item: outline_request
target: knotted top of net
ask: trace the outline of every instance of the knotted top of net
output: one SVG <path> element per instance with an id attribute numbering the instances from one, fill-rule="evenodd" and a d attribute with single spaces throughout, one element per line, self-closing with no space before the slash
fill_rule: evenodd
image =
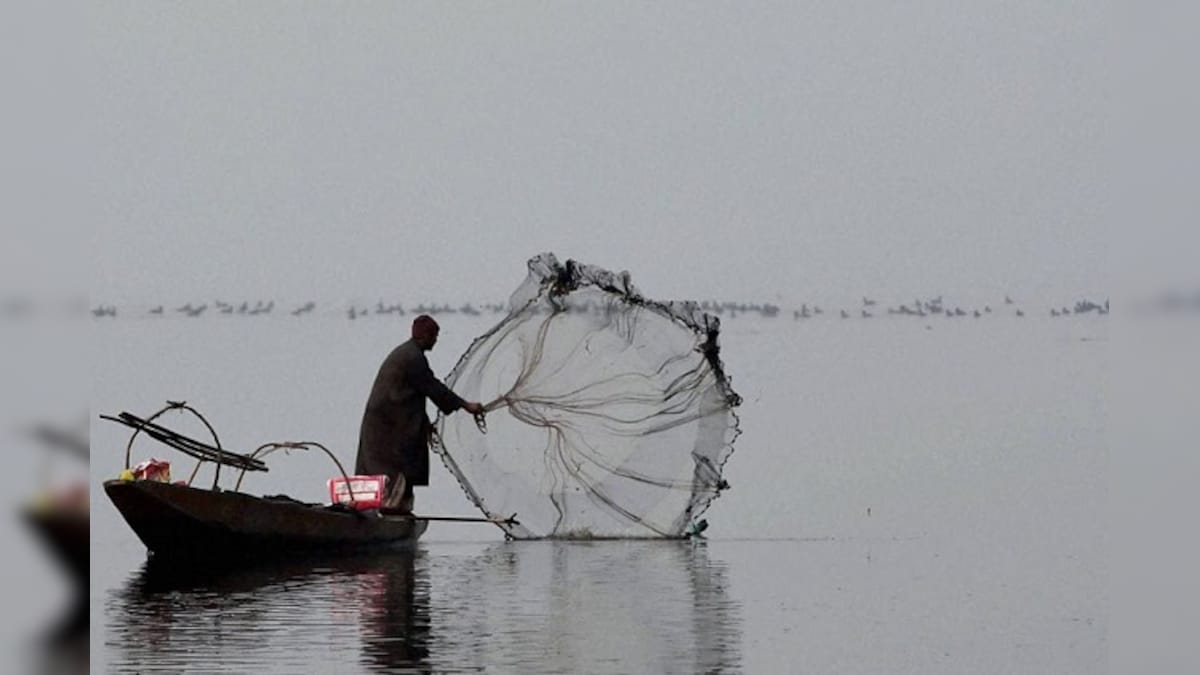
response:
<path id="1" fill-rule="evenodd" d="M 488 515 L 516 515 L 520 523 L 503 526 L 513 538 L 680 537 L 726 485 L 720 473 L 739 431 L 733 408 L 741 402 L 725 374 L 718 353 L 719 321 L 690 303 L 658 302 L 643 297 L 632 284 L 628 275 L 570 261 L 561 265 L 551 253 L 530 259 L 527 278 L 511 297 L 508 316 L 473 342 L 446 380 L 463 398 L 485 402 L 488 433 L 482 435 L 467 414 L 439 417 L 437 450 L 473 502 Z"/>

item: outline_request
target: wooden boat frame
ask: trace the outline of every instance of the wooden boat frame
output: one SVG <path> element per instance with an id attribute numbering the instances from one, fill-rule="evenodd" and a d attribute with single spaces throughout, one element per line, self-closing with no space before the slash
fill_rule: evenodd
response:
<path id="1" fill-rule="evenodd" d="M 310 442 L 280 442 L 263 444 L 248 456 L 223 450 L 218 436 L 201 414 L 184 402 L 168 401 L 166 406 L 145 420 L 128 413 L 100 417 L 134 428 L 125 452 L 125 470 L 129 472 L 133 442 L 141 432 L 200 460 L 186 482 L 172 483 L 149 480 L 130 480 L 128 475 L 104 482 L 104 491 L 152 555 L 189 558 L 258 558 L 309 551 L 347 551 L 410 546 L 427 528 L 429 519 L 411 515 L 382 515 L 376 510 L 361 511 L 343 504 L 328 505 L 303 503 L 286 496 L 262 497 L 239 492 L 246 471 L 267 471 L 261 458 L 278 449 L 320 449 L 330 457 L 349 483 L 344 467 L 325 446 Z M 169 410 L 189 411 L 201 420 L 212 435 L 215 446 L 202 443 L 154 423 L 156 419 Z M 208 489 L 191 486 L 200 468 L 206 461 L 217 464 L 212 487 Z M 241 469 L 234 491 L 222 490 L 219 485 L 221 465 Z"/>
<path id="2" fill-rule="evenodd" d="M 260 497 L 235 491 L 214 490 L 148 480 L 131 481 L 109 480 L 104 483 L 105 493 L 152 554 L 195 557 L 260 557 L 309 551 L 372 549 L 410 545 L 426 530 L 429 521 L 409 516 L 380 516 L 377 511 L 360 512 L 346 506 L 329 506 L 308 504 L 284 497 Z"/>
<path id="3" fill-rule="evenodd" d="M 53 493 L 47 480 L 43 490 L 50 503 L 45 504 L 37 503 L 25 505 L 20 509 L 21 517 L 43 542 L 50 552 L 72 576 L 79 588 L 86 589 L 90 571 L 90 515 L 87 509 L 73 505 L 65 508 L 54 501 Z M 30 436 L 48 450 L 64 452 L 87 466 L 90 460 L 90 446 L 86 436 L 46 424 L 38 424 L 30 430 Z M 87 499 L 84 495 L 85 508 Z"/>

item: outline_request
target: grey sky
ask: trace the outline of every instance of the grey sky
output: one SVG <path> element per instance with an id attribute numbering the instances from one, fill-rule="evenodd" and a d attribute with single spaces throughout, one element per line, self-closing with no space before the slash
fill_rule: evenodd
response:
<path id="1" fill-rule="evenodd" d="M 269 3 L 107 4 L 95 10 L 90 24 L 103 166 L 93 182 L 103 201 L 95 220 L 93 300 L 118 302 L 260 297 L 480 301 L 505 298 L 523 276 L 523 261 L 540 250 L 632 272 L 637 284 L 654 297 L 766 300 L 949 293 L 1058 295 L 1107 291 L 1098 141 L 1107 104 L 1101 56 L 1105 17 L 1093 3 L 782 3 L 671 5 L 640 3 Z"/>

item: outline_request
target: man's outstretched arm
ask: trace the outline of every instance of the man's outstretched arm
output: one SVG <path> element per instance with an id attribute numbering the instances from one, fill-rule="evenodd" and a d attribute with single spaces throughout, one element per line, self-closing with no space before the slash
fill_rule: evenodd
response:
<path id="1" fill-rule="evenodd" d="M 433 401 L 440 411 L 444 414 L 449 414 L 458 409 L 462 408 L 475 415 L 483 413 L 483 407 L 480 403 L 466 401 L 456 394 L 436 377 L 428 365 L 427 361 L 422 360 L 416 367 L 412 381 L 415 388 L 421 393 Z"/>

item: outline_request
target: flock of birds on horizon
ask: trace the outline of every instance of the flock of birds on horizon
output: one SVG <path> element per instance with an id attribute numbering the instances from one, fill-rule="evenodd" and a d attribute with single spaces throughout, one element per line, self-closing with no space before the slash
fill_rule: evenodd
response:
<path id="1" fill-rule="evenodd" d="M 840 308 L 827 312 L 841 319 L 868 319 L 883 315 L 913 317 L 978 318 L 1001 313 L 1001 308 L 994 311 L 991 305 L 966 308 L 945 303 L 942 296 L 926 299 L 917 298 L 911 303 L 882 307 L 874 300 L 864 296 L 860 305 L 851 310 Z M 428 314 L 434 316 L 446 314 L 477 316 L 485 313 L 506 314 L 509 308 L 503 302 L 478 305 L 467 303 L 456 307 L 449 304 L 420 304 L 407 308 L 401 304 L 387 304 L 381 300 L 373 306 L 353 304 L 344 311 L 350 321 L 371 316 L 394 315 L 398 316 Z M 172 314 L 195 318 L 208 313 L 224 315 L 248 316 L 271 315 L 275 309 L 275 302 L 258 300 L 254 302 L 229 303 L 217 300 L 213 303 L 187 304 L 169 309 L 163 305 L 156 305 L 145 312 L 145 316 L 158 317 Z M 697 303 L 700 309 L 718 316 L 735 318 L 741 315 L 755 315 L 766 318 L 774 318 L 780 315 L 781 307 L 771 304 L 707 301 Z M 1109 314 L 1109 299 L 1099 302 L 1082 298 L 1070 306 L 1065 305 L 1048 308 L 1049 317 L 1064 317 L 1090 314 L 1105 315 Z M 806 320 L 825 315 L 827 311 L 817 304 L 804 303 L 790 313 L 794 320 Z M 292 316 L 302 316 L 317 311 L 317 302 L 309 301 L 285 311 Z M 95 318 L 116 317 L 118 313 L 116 305 L 99 305 L 90 310 Z M 1004 312 L 1019 318 L 1026 314 L 1010 296 L 1005 296 L 1003 303 Z M 584 307 L 575 310 L 588 310 Z"/>

